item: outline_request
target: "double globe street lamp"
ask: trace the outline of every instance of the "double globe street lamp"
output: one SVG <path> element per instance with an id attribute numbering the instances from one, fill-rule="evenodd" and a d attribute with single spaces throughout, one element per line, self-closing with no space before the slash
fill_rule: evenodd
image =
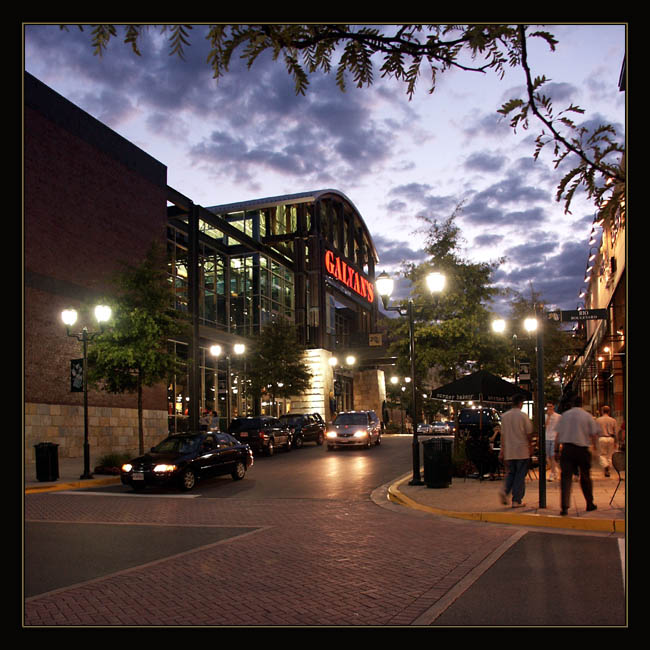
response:
<path id="1" fill-rule="evenodd" d="M 97 305 L 94 311 L 95 317 L 100 326 L 100 332 L 90 333 L 85 325 L 79 333 L 71 333 L 70 329 L 77 321 L 78 315 L 76 309 L 66 309 L 62 311 L 61 316 L 63 322 L 66 326 L 66 332 L 69 337 L 75 338 L 83 343 L 83 354 L 82 377 L 84 429 L 84 471 L 79 479 L 89 479 L 93 477 L 90 471 L 90 453 L 88 419 L 88 399 L 87 370 L 87 350 L 88 342 L 95 338 L 104 329 L 104 325 L 111 317 L 111 308 L 105 305 Z"/>
<path id="2" fill-rule="evenodd" d="M 546 447 L 544 413 L 544 376 L 543 353 L 543 328 L 538 321 L 538 319 L 533 317 L 528 317 L 523 321 L 524 328 L 529 334 L 536 333 L 537 387 L 537 427 L 539 438 L 539 450 L 538 454 L 539 462 L 539 508 L 546 508 Z M 497 319 L 492 322 L 493 331 L 497 333 L 502 333 L 506 330 L 507 324 L 505 320 L 501 319 Z"/>
<path id="3" fill-rule="evenodd" d="M 209 348 L 210 354 L 217 360 L 223 356 L 227 362 L 226 379 L 226 425 L 230 424 L 231 406 L 231 393 L 232 389 L 231 382 L 231 354 L 227 353 L 224 356 L 224 350 L 221 345 L 216 344 Z M 242 357 L 246 351 L 246 346 L 242 343 L 235 343 L 232 349 L 232 353 L 237 357 Z"/>
<path id="4" fill-rule="evenodd" d="M 388 306 L 394 287 L 394 281 L 386 272 L 382 272 L 376 279 L 375 284 L 382 301 L 385 311 L 397 311 L 401 316 L 408 315 L 409 337 L 410 371 L 410 380 L 412 392 L 413 428 L 412 453 L 413 475 L 409 485 L 424 485 L 420 473 L 420 455 L 417 428 L 417 403 L 415 375 L 415 344 L 414 333 L 413 300 L 409 298 L 406 308 L 399 306 Z M 445 275 L 438 272 L 433 272 L 426 276 L 427 287 L 432 294 L 437 294 L 443 291 L 446 281 Z"/>

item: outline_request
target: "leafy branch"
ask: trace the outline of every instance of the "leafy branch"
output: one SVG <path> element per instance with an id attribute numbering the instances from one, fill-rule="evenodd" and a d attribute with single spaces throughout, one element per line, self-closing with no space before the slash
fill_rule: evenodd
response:
<path id="1" fill-rule="evenodd" d="M 598 126 L 593 132 L 584 126 L 578 126 L 568 114 L 584 114 L 584 110 L 572 104 L 556 114 L 550 98 L 542 93 L 540 89 L 549 80 L 544 76 L 533 78 L 528 61 L 525 25 L 519 25 L 518 30 L 520 43 L 521 63 L 526 78 L 527 100 L 513 99 L 503 104 L 498 113 L 511 116 L 510 124 L 515 130 L 519 126 L 528 129 L 530 112 L 547 128 L 537 136 L 534 158 L 538 158 L 543 148 L 553 142 L 554 168 L 558 168 L 571 153 L 579 157 L 579 164 L 564 175 L 559 184 L 556 195 L 557 202 L 564 198 L 565 213 L 570 213 L 570 206 L 575 193 L 583 185 L 589 199 L 593 199 L 597 207 L 605 212 L 604 216 L 612 216 L 624 195 L 625 169 L 617 163 L 608 162 L 614 156 L 621 157 L 625 150 L 617 141 L 615 128 L 608 124 Z M 555 41 L 548 33 L 536 32 L 532 36 L 543 36 L 554 50 Z M 566 136 L 556 127 L 558 123 L 570 133 Z"/>

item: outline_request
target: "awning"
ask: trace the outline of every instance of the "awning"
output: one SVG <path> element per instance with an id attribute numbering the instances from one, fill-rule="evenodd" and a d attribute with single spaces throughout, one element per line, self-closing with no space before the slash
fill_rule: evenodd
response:
<path id="1" fill-rule="evenodd" d="M 435 389 L 431 392 L 431 398 L 435 399 L 453 401 L 475 401 L 483 403 L 494 403 L 501 404 L 510 403 L 513 395 L 520 394 L 527 400 L 531 400 L 532 396 L 530 392 L 495 375 L 485 370 L 481 370 L 448 384 Z"/>

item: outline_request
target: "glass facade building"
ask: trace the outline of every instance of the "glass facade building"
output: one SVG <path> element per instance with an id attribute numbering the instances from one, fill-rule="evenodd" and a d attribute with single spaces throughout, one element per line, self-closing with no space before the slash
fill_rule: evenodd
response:
<path id="1" fill-rule="evenodd" d="M 187 368 L 199 368 L 169 385 L 170 430 L 193 428 L 196 409 L 189 406 L 192 401 L 199 404 L 198 413 L 217 411 L 223 427 L 234 416 L 251 412 L 256 407 L 241 388 L 246 358 L 228 354 L 217 360 L 209 351 L 214 344 L 231 351 L 236 342 L 245 344 L 273 319 L 281 316 L 296 324 L 301 342 L 308 350 L 321 351 L 316 374 L 322 377 L 315 406 L 325 416 L 334 411 L 354 408 L 354 374 L 363 369 L 377 317 L 377 304 L 374 293 L 374 275 L 377 255 L 365 222 L 349 199 L 336 190 L 323 190 L 203 208 L 171 190 L 168 212 L 167 240 L 169 279 L 176 293 L 176 307 L 190 316 L 197 344 L 174 342 L 178 356 L 188 360 Z M 355 367 L 342 361 L 354 352 Z M 290 405 L 285 403 L 275 407 L 284 410 Z M 291 409 L 301 408 L 294 400 Z"/>

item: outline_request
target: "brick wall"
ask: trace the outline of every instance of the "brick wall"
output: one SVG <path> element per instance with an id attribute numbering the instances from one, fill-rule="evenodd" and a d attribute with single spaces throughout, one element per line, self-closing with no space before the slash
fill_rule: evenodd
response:
<path id="1" fill-rule="evenodd" d="M 77 417 L 82 410 L 83 394 L 70 392 L 70 360 L 83 357 L 81 343 L 67 336 L 60 318 L 61 309 L 73 307 L 80 311 L 75 332 L 86 326 L 92 331 L 96 325 L 93 316 L 81 310 L 84 304 L 92 304 L 110 292 L 112 276 L 124 263 L 139 264 L 154 239 L 165 245 L 167 192 L 165 166 L 27 74 L 25 80 L 24 163 L 24 381 L 26 458 L 33 457 L 33 444 L 43 441 L 59 442 L 62 454 L 80 453 Z M 137 445 L 136 395 L 116 395 L 90 390 L 89 407 L 120 412 L 126 409 L 136 413 L 136 449 Z M 145 390 L 144 409 L 160 413 L 154 419 L 166 422 L 167 407 L 166 386 Z M 108 439 L 121 446 L 134 447 L 122 440 L 122 433 L 108 435 L 105 429 L 94 428 L 98 446 Z M 159 441 L 161 427 L 157 424 L 153 427 Z"/>

